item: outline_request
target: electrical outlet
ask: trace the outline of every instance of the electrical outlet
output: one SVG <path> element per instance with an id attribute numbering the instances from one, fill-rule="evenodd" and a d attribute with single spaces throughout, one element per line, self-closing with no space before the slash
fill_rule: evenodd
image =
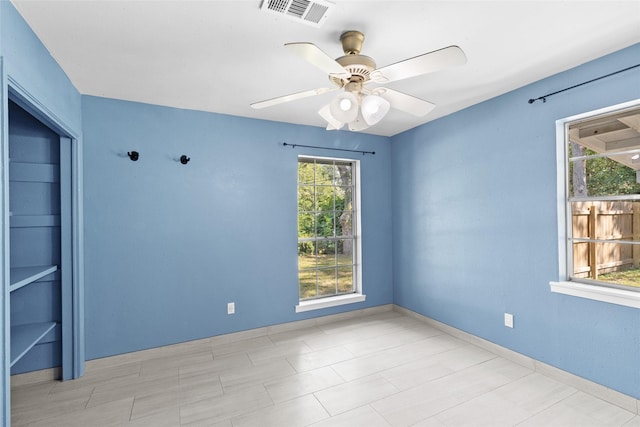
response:
<path id="1" fill-rule="evenodd" d="M 513 315 L 509 313 L 504 313 L 504 323 L 506 327 L 513 328 L 514 326 L 514 322 Z"/>
<path id="2" fill-rule="evenodd" d="M 235 313 L 235 303 L 233 302 L 231 302 L 227 304 L 227 314 L 229 314 L 230 315 Z"/>

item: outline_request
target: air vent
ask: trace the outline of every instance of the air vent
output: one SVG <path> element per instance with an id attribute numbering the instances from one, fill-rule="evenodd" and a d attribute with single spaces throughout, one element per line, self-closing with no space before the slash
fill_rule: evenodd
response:
<path id="1" fill-rule="evenodd" d="M 316 27 L 320 27 L 326 19 L 330 10 L 336 4 L 323 0 L 264 0 L 260 8 L 264 11 L 280 15 L 289 19 L 304 23 Z"/>

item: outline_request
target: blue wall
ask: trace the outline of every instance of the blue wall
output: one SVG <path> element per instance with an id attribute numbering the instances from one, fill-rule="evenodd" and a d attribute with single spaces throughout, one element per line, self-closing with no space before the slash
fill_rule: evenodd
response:
<path id="1" fill-rule="evenodd" d="M 89 359 L 360 308 L 392 303 L 391 232 L 391 160 L 389 139 L 350 132 L 328 132 L 322 129 L 156 106 L 87 96 L 83 98 L 85 229 L 86 355 Z M 376 151 L 375 155 L 348 153 L 361 160 L 363 253 L 363 286 L 367 299 L 363 303 L 299 314 L 293 310 L 298 301 L 297 274 L 297 155 L 304 154 L 345 157 L 345 153 L 323 150 L 293 149 L 280 145 L 284 142 Z M 226 315 L 226 303 L 236 302 L 236 315 Z M 139 161 L 133 162 L 125 154 L 133 149 L 140 153 Z M 192 158 L 187 166 L 177 162 L 182 153 Z"/>
<path id="2" fill-rule="evenodd" d="M 527 100 L 636 64 L 640 55 L 640 44 L 501 96 L 396 136 L 392 139 L 394 303 L 560 368 L 640 399 L 640 310 L 550 292 L 549 281 L 558 280 L 556 198 L 556 153 L 555 120 L 631 100 L 640 97 L 640 70 L 636 69 L 548 98 L 546 103 L 527 104 Z M 503 312 L 514 313 L 515 329 L 503 327 Z"/>
<path id="3" fill-rule="evenodd" d="M 1 20 L 2 56 L 6 72 L 13 86 L 26 92 L 51 116 L 73 133 L 73 137 L 78 137 L 81 129 L 81 96 L 61 68 L 35 35 L 9 1 L 1 0 L 0 5 L 2 9 Z"/>

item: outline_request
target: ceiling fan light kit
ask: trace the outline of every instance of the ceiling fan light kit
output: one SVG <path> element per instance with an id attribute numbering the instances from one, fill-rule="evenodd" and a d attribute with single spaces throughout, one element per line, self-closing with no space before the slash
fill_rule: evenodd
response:
<path id="1" fill-rule="evenodd" d="M 364 33 L 354 30 L 343 32 L 340 38 L 344 55 L 334 60 L 312 43 L 286 43 L 285 47 L 326 73 L 334 88 L 322 88 L 283 96 L 251 104 L 252 108 L 263 108 L 336 90 L 342 90 L 329 104 L 322 107 L 317 113 L 327 121 L 327 130 L 342 129 L 346 123 L 350 131 L 361 131 L 380 122 L 392 108 L 420 117 L 425 115 L 436 106 L 432 103 L 386 87 L 370 86 L 374 84 L 388 83 L 429 73 L 466 63 L 466 56 L 458 46 L 451 46 L 424 54 L 377 69 L 375 61 L 370 57 L 360 54 L 364 39 Z"/>

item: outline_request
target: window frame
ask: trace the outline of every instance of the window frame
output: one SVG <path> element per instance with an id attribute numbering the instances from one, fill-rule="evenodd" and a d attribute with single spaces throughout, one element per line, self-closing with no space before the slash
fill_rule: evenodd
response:
<path id="1" fill-rule="evenodd" d="M 572 223 L 571 212 L 568 197 L 569 192 L 568 183 L 568 155 L 567 151 L 568 143 L 568 133 L 569 125 L 578 121 L 582 121 L 624 110 L 640 108 L 640 98 L 631 101 L 580 114 L 565 118 L 556 121 L 556 150 L 557 172 L 557 213 L 558 235 L 558 256 L 559 276 L 558 280 L 549 282 L 551 292 L 636 308 L 640 308 L 640 292 L 616 287 L 609 287 L 588 279 L 571 279 L 569 272 L 569 261 L 572 256 L 572 245 L 569 239 L 569 228 Z"/>
<path id="2" fill-rule="evenodd" d="M 312 299 L 301 300 L 299 288 L 300 284 L 298 275 L 296 281 L 297 285 L 298 303 L 295 307 L 296 314 L 297 313 L 366 301 L 366 295 L 363 294 L 362 279 L 362 244 L 361 195 L 360 160 L 348 158 L 331 157 L 307 155 L 299 155 L 296 159 L 296 165 L 302 160 L 341 162 L 348 162 L 352 164 L 353 205 L 353 217 L 352 221 L 354 226 L 352 231 L 353 235 L 354 254 L 354 284 L 352 293 L 317 297 Z M 296 218 L 299 218 L 298 205 L 298 197 L 296 191 Z M 299 186 L 297 175 L 298 168 L 296 167 L 296 187 L 298 190 Z M 296 245 L 299 241 L 299 238 L 296 221 Z M 299 267 L 295 270 L 299 273 Z"/>

